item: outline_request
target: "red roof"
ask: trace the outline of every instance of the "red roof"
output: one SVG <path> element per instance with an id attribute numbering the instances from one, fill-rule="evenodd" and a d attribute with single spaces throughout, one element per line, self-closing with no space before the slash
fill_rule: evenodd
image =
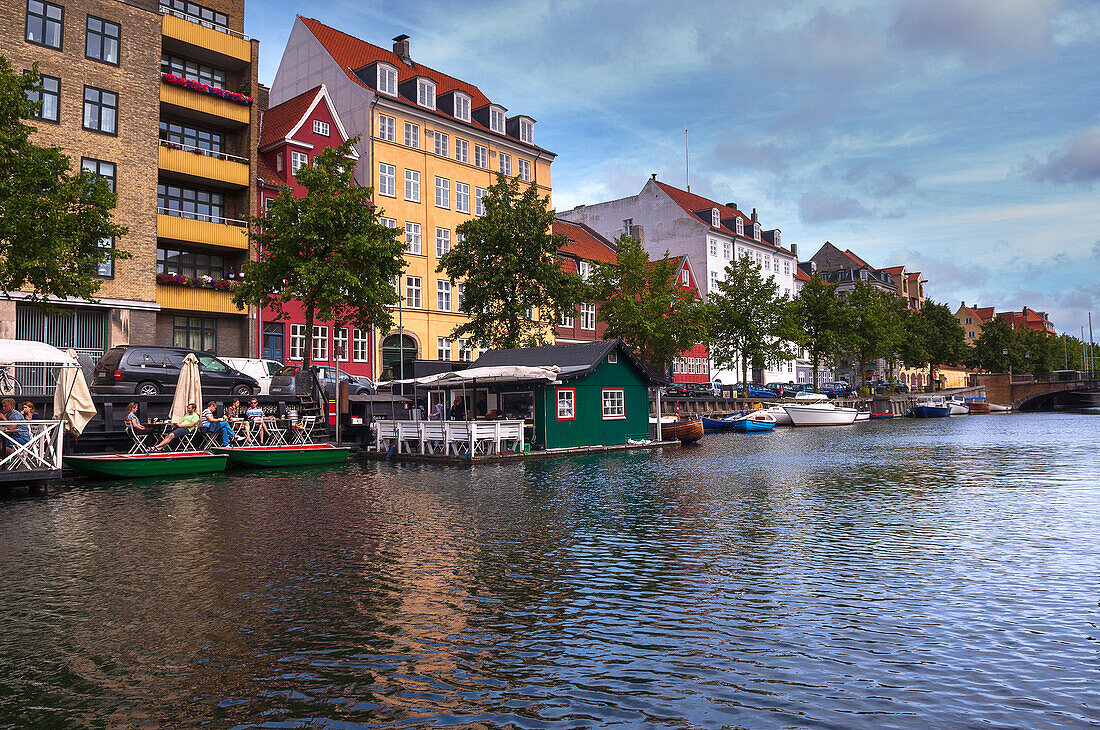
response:
<path id="1" fill-rule="evenodd" d="M 920 278 L 922 272 L 912 272 L 907 274 L 907 279 L 911 281 L 918 281 Z"/>
<path id="2" fill-rule="evenodd" d="M 895 266 L 881 269 L 881 271 L 892 276 L 901 274 L 905 266 Z M 912 278 L 911 273 L 907 278 Z"/>
<path id="3" fill-rule="evenodd" d="M 796 266 L 794 270 L 794 278 L 803 281 L 809 281 L 811 277 L 807 274 L 799 267 Z"/>
<path id="4" fill-rule="evenodd" d="M 736 229 L 723 222 L 738 217 L 742 219 L 748 227 L 752 226 L 752 219 L 741 211 L 689 192 L 660 181 L 654 180 L 659 187 L 675 202 L 684 210 L 714 230 L 718 230 L 724 233 L 736 235 Z M 718 208 L 723 225 L 716 227 L 712 225 L 709 213 L 704 216 L 699 215 L 698 211 L 708 210 Z M 788 249 L 782 246 L 776 247 L 787 253 L 791 253 Z M 762 239 L 759 243 L 771 244 L 767 241 Z"/>
<path id="5" fill-rule="evenodd" d="M 322 86 L 317 86 L 311 89 L 267 110 L 261 117 L 261 137 L 259 143 L 260 148 L 284 139 L 298 124 L 310 108 L 320 91 Z"/>
<path id="6" fill-rule="evenodd" d="M 616 248 L 611 242 L 584 224 L 576 223 L 555 218 L 552 228 L 552 233 L 565 235 L 569 240 L 567 244 L 560 249 L 561 252 L 587 260 L 612 264 L 616 264 Z"/>
<path id="7" fill-rule="evenodd" d="M 849 250 L 845 250 L 843 253 L 859 267 L 864 267 L 870 269 L 875 269 L 873 267 Z"/>
<path id="8" fill-rule="evenodd" d="M 276 186 L 285 186 L 287 183 L 284 177 L 271 168 L 263 158 L 259 157 L 257 163 L 257 177 L 261 182 Z"/>
<path id="9" fill-rule="evenodd" d="M 992 319 L 994 315 L 994 307 L 975 307 L 970 310 L 984 323 Z"/>
<path id="10" fill-rule="evenodd" d="M 492 103 L 477 87 L 416 62 L 407 63 L 391 50 L 387 50 L 325 25 L 317 20 L 299 15 L 297 16 L 322 45 L 333 59 L 353 82 L 365 88 L 371 88 L 362 82 L 354 72 L 375 62 L 384 62 L 398 69 L 398 84 L 417 77 L 429 77 L 436 85 L 436 97 L 452 91 L 461 91 L 471 97 L 471 109 L 478 109 Z M 519 144 L 537 149 L 543 148 L 494 131 L 473 120 L 466 122 L 439 110 L 425 110 L 503 137 Z"/>

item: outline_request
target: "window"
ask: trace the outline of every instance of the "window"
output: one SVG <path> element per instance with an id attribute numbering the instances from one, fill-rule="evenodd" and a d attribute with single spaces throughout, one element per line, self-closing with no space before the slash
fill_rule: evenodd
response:
<path id="1" fill-rule="evenodd" d="M 574 317 L 572 313 L 563 311 L 559 317 L 559 325 L 562 327 L 572 329 L 574 326 Z"/>
<path id="2" fill-rule="evenodd" d="M 467 140 L 455 138 L 455 160 L 464 163 L 469 163 L 469 144 Z"/>
<path id="3" fill-rule="evenodd" d="M 112 252 L 112 257 L 105 261 L 99 262 L 96 267 L 95 275 L 104 278 L 114 278 L 113 264 L 114 262 Z M 115 246 L 115 239 L 111 237 L 101 239 L 98 243 L 101 248 L 109 249 L 113 252 Z"/>
<path id="4" fill-rule="evenodd" d="M 681 272 L 680 278 L 681 282 L 684 286 L 691 286 L 690 274 L 689 270 L 685 268 Z"/>
<path id="5" fill-rule="evenodd" d="M 367 362 L 369 359 L 369 331 L 356 328 L 353 331 L 351 357 L 354 362 Z"/>
<path id="6" fill-rule="evenodd" d="M 511 174 L 511 155 L 503 153 L 499 153 L 498 157 L 499 163 L 499 171 L 505 175 L 510 176 Z"/>
<path id="7" fill-rule="evenodd" d="M 967 325 L 972 324 L 972 317 L 966 317 L 965 321 Z"/>
<path id="8" fill-rule="evenodd" d="M 404 143 L 406 147 L 419 148 L 419 126 L 409 122 L 404 122 Z"/>
<path id="9" fill-rule="evenodd" d="M 450 208 L 450 181 L 446 178 L 435 176 L 435 206 L 442 208 Z"/>
<path id="10" fill-rule="evenodd" d="M 440 228 L 436 227 L 436 256 L 441 257 L 450 251 L 451 243 L 450 230 L 445 228 Z"/>
<path id="11" fill-rule="evenodd" d="M 216 29 L 225 29 L 228 24 L 227 18 L 224 14 L 203 6 L 198 5 L 190 0 L 159 0 L 162 12 L 166 9 L 172 10 L 174 15 L 181 15 L 198 22 L 205 27 Z"/>
<path id="12" fill-rule="evenodd" d="M 581 260 L 578 265 L 578 271 L 580 275 L 583 280 L 587 281 L 591 275 L 592 271 L 592 265 L 590 262 Z"/>
<path id="13" fill-rule="evenodd" d="M 596 327 L 596 308 L 594 304 L 587 303 L 580 305 L 581 321 L 581 329 L 593 331 Z"/>
<path id="14" fill-rule="evenodd" d="M 407 253 L 417 255 L 421 254 L 421 224 L 413 222 L 405 222 L 405 231 L 406 249 Z"/>
<path id="15" fill-rule="evenodd" d="M 451 284 L 449 281 L 437 280 L 437 310 L 447 312 L 451 311 Z"/>
<path id="16" fill-rule="evenodd" d="M 714 227 L 720 227 L 721 223 L 720 213 L 717 208 L 712 208 L 711 213 L 711 225 Z"/>
<path id="17" fill-rule="evenodd" d="M 771 258 L 769 255 L 765 255 L 764 258 L 764 264 L 763 268 L 766 270 L 771 268 Z"/>
<path id="18" fill-rule="evenodd" d="M 710 280 L 709 287 L 710 291 L 715 291 L 718 287 L 718 271 L 710 271 L 709 274 Z"/>
<path id="19" fill-rule="evenodd" d="M 111 192 L 115 192 L 116 175 L 116 167 L 114 163 L 88 158 L 82 158 L 81 163 L 82 170 L 87 170 L 98 176 L 102 177 L 106 179 Z"/>
<path id="20" fill-rule="evenodd" d="M 624 234 L 629 236 L 631 234 L 631 230 L 633 226 L 633 219 L 623 219 L 623 230 Z"/>
<path id="21" fill-rule="evenodd" d="M 743 219 L 738 216 L 735 220 L 735 229 L 737 235 L 744 235 L 744 226 Z"/>
<path id="22" fill-rule="evenodd" d="M 162 214 L 205 221 L 224 222 L 224 194 L 164 184 L 158 184 L 158 212 Z"/>
<path id="23" fill-rule="evenodd" d="M 349 341 L 349 330 L 346 328 L 334 328 L 333 337 L 333 353 L 334 359 L 347 362 L 350 354 L 348 347 Z"/>
<path id="24" fill-rule="evenodd" d="M 608 354 L 607 359 L 607 363 L 614 364 L 618 363 L 618 352 L 614 350 Z"/>
<path id="25" fill-rule="evenodd" d="M 535 321 L 535 310 L 533 306 L 527 306 L 525 313 L 526 319 L 530 321 Z"/>
<path id="26" fill-rule="evenodd" d="M 717 240 L 713 239 L 708 239 L 709 248 L 709 252 L 711 256 L 717 257 L 718 253 L 718 244 Z"/>
<path id="27" fill-rule="evenodd" d="M 464 297 L 465 283 L 455 283 L 455 307 L 457 311 L 464 311 Z"/>
<path id="28" fill-rule="evenodd" d="M 178 316 L 173 318 L 173 346 L 211 352 L 216 350 L 217 334 L 217 319 L 207 317 L 196 317 Z"/>
<path id="29" fill-rule="evenodd" d="M 395 68 L 380 64 L 377 67 L 377 80 L 376 85 L 379 92 L 393 96 L 397 96 L 397 72 Z"/>
<path id="30" fill-rule="evenodd" d="M 157 274 L 173 274 L 193 278 L 207 277 L 213 281 L 220 281 L 225 279 L 226 266 L 224 257 L 212 254 L 187 252 L 173 249 L 157 248 Z"/>
<path id="31" fill-rule="evenodd" d="M 378 137 L 382 140 L 391 142 L 395 142 L 395 134 L 396 122 L 394 117 L 380 114 L 378 118 Z"/>
<path id="32" fill-rule="evenodd" d="M 487 189 L 481 188 L 475 188 L 475 214 L 478 216 L 484 216 L 486 211 L 485 210 L 483 199 L 487 194 Z"/>
<path id="33" fill-rule="evenodd" d="M 490 130 L 503 134 L 505 133 L 505 114 L 503 109 L 498 107 L 490 107 Z"/>
<path id="34" fill-rule="evenodd" d="M 557 420 L 575 420 L 576 416 L 575 405 L 575 389 L 557 389 Z"/>
<path id="35" fill-rule="evenodd" d="M 605 420 L 612 419 L 625 419 L 625 391 L 622 389 L 602 389 L 602 415 Z"/>
<path id="36" fill-rule="evenodd" d="M 435 140 L 435 154 L 445 157 L 449 156 L 449 135 L 437 132 L 434 134 Z"/>
<path id="37" fill-rule="evenodd" d="M 388 228 L 394 229 L 397 227 L 397 223 L 396 219 L 387 217 L 380 217 L 379 220 L 380 224 Z"/>
<path id="38" fill-rule="evenodd" d="M 160 133 L 160 140 L 189 148 L 217 153 L 225 153 L 225 137 L 224 133 L 198 127 L 188 123 L 167 120 L 163 120 L 159 123 Z"/>
<path id="39" fill-rule="evenodd" d="M 790 275 L 791 271 L 790 270 L 790 262 L 785 260 L 784 265 L 784 275 Z"/>
<path id="40" fill-rule="evenodd" d="M 484 146 L 475 144 L 474 161 L 475 166 L 484 169 L 488 169 L 488 149 Z"/>
<path id="41" fill-rule="evenodd" d="M 379 165 L 378 188 L 378 194 L 395 198 L 396 192 L 396 170 L 394 165 L 380 162 Z"/>
<path id="42" fill-rule="evenodd" d="M 723 242 L 723 258 L 727 260 L 732 259 L 732 245 L 728 242 Z"/>
<path id="43" fill-rule="evenodd" d="M 530 161 L 523 159 L 518 159 L 517 161 L 519 178 L 524 181 L 531 181 L 531 165 Z"/>
<path id="44" fill-rule="evenodd" d="M 299 169 L 308 163 L 308 157 L 307 153 L 291 150 L 291 170 L 292 174 L 296 174 Z"/>
<path id="45" fill-rule="evenodd" d="M 301 324 L 291 324 L 289 360 L 304 360 L 305 338 L 305 325 Z"/>
<path id="46" fill-rule="evenodd" d="M 45 121 L 59 122 L 60 92 L 60 78 L 42 75 L 40 79 L 40 89 L 36 91 L 27 91 L 26 95 L 29 100 L 39 102 L 40 106 L 34 118 Z"/>
<path id="47" fill-rule="evenodd" d="M 113 135 L 117 134 L 118 97 L 116 93 L 88 86 L 84 86 L 83 125 L 85 129 Z"/>
<path id="48" fill-rule="evenodd" d="M 758 241 L 761 240 L 761 229 L 759 224 L 754 222 L 753 225 L 753 238 Z"/>
<path id="49" fill-rule="evenodd" d="M 410 308 L 419 308 L 422 306 L 421 291 L 421 277 L 406 276 L 406 306 Z"/>
<path id="50" fill-rule="evenodd" d="M 313 129 L 314 133 L 326 137 L 330 136 L 330 127 L 329 123 L 319 120 L 313 120 Z"/>
<path id="51" fill-rule="evenodd" d="M 62 49 L 62 34 L 64 7 L 39 0 L 28 0 L 26 12 L 26 20 L 25 37 L 28 42 L 39 45 L 57 49 Z"/>
<path id="52" fill-rule="evenodd" d="M 461 120 L 470 122 L 471 102 L 469 97 L 462 94 L 455 93 L 454 98 L 454 117 Z"/>
<path id="53" fill-rule="evenodd" d="M 470 213 L 470 188 L 468 184 L 456 181 L 455 186 L 455 211 L 463 213 Z"/>
<path id="54" fill-rule="evenodd" d="M 968 337 L 970 338 L 974 338 L 975 336 L 975 332 L 973 331 L 968 331 Z"/>
<path id="55" fill-rule="evenodd" d="M 328 326 L 313 326 L 313 333 L 311 355 L 312 361 L 324 361 L 328 360 Z"/>
<path id="56" fill-rule="evenodd" d="M 417 88 L 417 101 L 419 105 L 431 109 L 436 109 L 435 92 L 435 85 L 432 81 L 425 79 L 418 79 Z"/>
<path id="57" fill-rule="evenodd" d="M 473 359 L 473 349 L 469 339 L 465 338 L 457 339 L 458 351 L 458 360 L 461 362 L 471 362 Z"/>
<path id="58" fill-rule="evenodd" d="M 183 78 L 195 81 L 218 88 L 225 88 L 226 82 L 226 71 L 206 66 L 193 61 L 167 54 L 162 54 L 161 69 L 162 73 L 168 73 Z"/>
<path id="59" fill-rule="evenodd" d="M 451 342 L 449 338 L 443 337 L 437 337 L 437 360 L 442 361 L 449 361 L 451 358 Z"/>
<path id="60" fill-rule="evenodd" d="M 405 169 L 405 200 L 413 202 L 420 202 L 420 175 L 419 171 Z"/>
<path id="61" fill-rule="evenodd" d="M 519 124 L 519 136 L 521 141 L 528 143 L 533 144 L 533 127 L 534 125 L 532 121 L 527 119 L 520 119 Z"/>
<path id="62" fill-rule="evenodd" d="M 108 21 L 89 15 L 86 22 L 86 57 L 95 60 L 114 65 L 119 65 L 119 54 L 120 28 L 119 24 Z"/>

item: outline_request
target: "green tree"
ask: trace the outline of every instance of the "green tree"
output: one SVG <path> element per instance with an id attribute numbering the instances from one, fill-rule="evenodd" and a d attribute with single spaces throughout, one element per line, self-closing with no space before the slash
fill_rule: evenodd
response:
<path id="1" fill-rule="evenodd" d="M 306 339 L 303 367 L 311 366 L 313 320 L 334 321 L 364 329 L 388 330 L 392 322 L 391 307 L 398 301 L 393 282 L 404 268 L 403 245 L 397 239 L 397 231 L 383 225 L 371 201 L 371 189 L 355 185 L 352 152 L 357 136 L 337 147 L 327 149 L 294 174 L 298 182 L 308 190 L 300 199 L 286 188 L 269 205 L 264 215 L 250 217 L 250 237 L 259 252 L 258 260 L 245 263 L 243 284 L 235 290 L 233 299 L 238 306 L 268 306 L 285 318 L 284 305 L 293 300 L 300 301 L 306 317 Z"/>
<path id="2" fill-rule="evenodd" d="M 846 310 L 837 296 L 834 286 L 824 282 L 819 273 L 814 273 L 799 293 L 793 304 L 793 314 L 797 323 L 798 341 L 808 352 L 813 371 L 813 386 L 816 391 L 819 387 L 818 376 L 819 367 L 823 361 L 830 361 L 838 357 L 845 346 L 849 324 Z"/>
<path id="3" fill-rule="evenodd" d="M 787 327 L 786 298 L 780 295 L 773 276 L 764 277 L 761 268 L 747 257 L 739 257 L 727 264 L 724 281 L 718 281 L 718 291 L 711 294 L 708 309 L 709 320 L 708 339 L 711 355 L 719 368 L 733 368 L 739 365 L 742 383 L 750 383 L 749 368 L 774 366 L 795 356 L 794 348 L 789 338 L 793 336 Z"/>
<path id="4" fill-rule="evenodd" d="M 864 380 L 868 364 L 882 358 L 892 363 L 896 361 L 903 336 L 905 302 L 899 297 L 863 281 L 857 281 L 853 289 L 842 301 L 847 313 L 848 324 L 844 338 L 847 351 L 858 365 L 860 380 Z"/>
<path id="5" fill-rule="evenodd" d="M 598 317 L 607 326 L 603 336 L 608 339 L 620 337 L 650 366 L 664 369 L 678 353 L 689 349 L 706 338 L 707 312 L 695 292 L 681 287 L 676 278 L 680 264 L 680 260 L 667 258 L 652 262 L 639 241 L 624 234 L 617 239 L 617 265 L 598 264 L 590 279 L 590 291 L 593 298 L 600 301 Z"/>
<path id="6" fill-rule="evenodd" d="M 1019 347 L 1019 339 L 1015 331 L 1001 319 L 996 317 L 983 325 L 981 333 L 968 354 L 967 365 L 992 372 L 1003 372 L 1009 369 L 1010 363 L 1014 363 L 1018 355 L 1022 359 L 1023 352 Z"/>
<path id="7" fill-rule="evenodd" d="M 0 257 L 0 290 L 4 293 L 28 289 L 33 302 L 48 309 L 47 297 L 93 300 L 102 283 L 95 275 L 98 265 L 131 256 L 128 252 L 103 245 L 104 241 L 127 234 L 127 229 L 114 223 L 111 215 L 117 199 L 106 180 L 86 170 L 70 171 L 70 159 L 55 147 L 39 147 L 30 140 L 35 128 L 24 122 L 36 114 L 40 105 L 27 97 L 40 89 L 37 67 L 29 74 L 15 74 L 7 60 L 0 55 L 0 239 L 3 243 L 3 253 Z"/>
<path id="8" fill-rule="evenodd" d="M 929 366 L 929 382 L 935 381 L 935 369 L 937 365 L 955 365 L 961 363 L 968 355 L 963 332 L 953 312 L 945 305 L 936 303 L 929 298 L 924 304 L 921 310 L 908 314 L 906 324 L 906 335 L 902 349 L 902 360 L 911 367 Z"/>
<path id="9" fill-rule="evenodd" d="M 563 270 L 557 251 L 568 241 L 565 236 L 551 232 L 554 215 L 547 196 L 540 198 L 534 182 L 521 195 L 519 178 L 509 179 L 498 173 L 497 180 L 482 199 L 485 215 L 461 223 L 456 230 L 462 239 L 439 259 L 437 270 L 464 284 L 463 309 L 471 319 L 452 330 L 451 337 L 468 337 L 491 348 L 501 349 L 548 344 L 560 312 L 571 310 L 581 301 L 584 288 L 580 278 Z"/>

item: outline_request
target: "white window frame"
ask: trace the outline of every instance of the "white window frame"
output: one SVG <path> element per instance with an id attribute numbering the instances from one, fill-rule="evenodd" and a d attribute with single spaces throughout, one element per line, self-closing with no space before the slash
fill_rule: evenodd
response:
<path id="1" fill-rule="evenodd" d="M 432 110 L 436 109 L 436 86 L 434 82 L 428 79 L 420 78 L 417 81 L 417 101 L 418 105 Z"/>
<path id="2" fill-rule="evenodd" d="M 420 172 L 415 170 L 405 169 L 405 200 L 407 201 L 419 203 L 421 199 L 420 196 Z"/>
<path id="3" fill-rule="evenodd" d="M 450 209 L 450 183 L 449 179 L 435 175 L 435 184 L 434 188 L 435 204 L 437 208 Z"/>
<path id="4" fill-rule="evenodd" d="M 352 334 L 352 344 L 351 357 L 353 362 L 368 362 L 370 349 L 369 344 L 369 330 L 364 330 L 356 328 Z"/>
<path id="5" fill-rule="evenodd" d="M 458 362 L 471 362 L 473 359 L 473 349 L 470 340 L 467 338 L 459 338 L 456 342 L 458 353 Z"/>
<path id="6" fill-rule="evenodd" d="M 475 187 L 475 194 L 474 198 L 475 202 L 475 215 L 480 216 L 485 216 L 485 207 L 482 199 L 487 195 L 487 189 Z"/>
<path id="7" fill-rule="evenodd" d="M 380 224 L 388 228 L 395 229 L 397 228 L 397 221 L 395 218 L 385 217 L 380 217 L 379 220 Z"/>
<path id="8" fill-rule="evenodd" d="M 479 168 L 484 169 L 489 169 L 488 156 L 488 147 L 483 145 L 475 144 L 474 151 L 474 165 Z"/>
<path id="9" fill-rule="evenodd" d="M 530 119 L 519 119 L 519 137 L 522 142 L 533 144 L 533 130 L 534 124 Z"/>
<path id="10" fill-rule="evenodd" d="M 576 393 L 575 388 L 558 388 L 556 391 L 556 406 L 557 420 L 562 421 L 571 421 L 576 420 Z"/>
<path id="11" fill-rule="evenodd" d="M 506 120 L 505 111 L 502 107 L 490 106 L 489 114 L 490 128 L 492 131 L 504 134 L 506 133 Z"/>
<path id="12" fill-rule="evenodd" d="M 681 282 L 684 286 L 690 286 L 691 284 L 690 277 L 691 279 L 689 270 L 685 268 L 681 272 L 680 278 Z"/>
<path id="13" fill-rule="evenodd" d="M 437 337 L 437 361 L 451 361 L 452 348 L 450 339 L 446 337 Z"/>
<path id="14" fill-rule="evenodd" d="M 461 312 L 463 307 L 464 301 L 465 283 L 459 282 L 454 285 L 454 303 L 455 311 Z"/>
<path id="15" fill-rule="evenodd" d="M 744 223 L 742 218 L 739 215 L 735 220 L 735 229 L 737 235 L 744 235 Z"/>
<path id="16" fill-rule="evenodd" d="M 732 245 L 728 242 L 723 242 L 723 258 L 726 260 L 732 260 Z"/>
<path id="17" fill-rule="evenodd" d="M 336 361 L 348 362 L 351 354 L 349 349 L 350 335 L 349 328 L 334 328 L 333 333 L 333 356 Z M 344 355 L 341 358 L 337 356 L 338 349 L 343 348 Z"/>
<path id="18" fill-rule="evenodd" d="M 419 125 L 406 121 L 404 124 L 404 145 L 408 147 L 419 149 L 420 145 L 419 138 L 419 133 L 420 129 Z"/>
<path id="19" fill-rule="evenodd" d="M 451 247 L 451 233 L 450 229 L 440 227 L 436 227 L 436 254 L 437 258 L 441 257 L 447 253 Z"/>
<path id="20" fill-rule="evenodd" d="M 329 123 L 315 119 L 313 122 L 313 132 L 321 136 L 330 137 L 330 127 Z"/>
<path id="21" fill-rule="evenodd" d="M 592 265 L 590 261 L 581 260 L 578 264 L 578 272 L 583 281 L 587 281 L 592 273 Z"/>
<path id="22" fill-rule="evenodd" d="M 575 318 L 572 314 L 568 314 L 563 311 L 559 316 L 559 326 L 570 329 L 574 328 L 575 322 Z"/>
<path id="23" fill-rule="evenodd" d="M 718 255 L 718 243 L 717 239 L 709 238 L 708 241 L 708 249 L 710 256 L 717 257 Z"/>
<path id="24" fill-rule="evenodd" d="M 405 226 L 405 231 L 406 253 L 420 255 L 422 251 L 421 223 L 406 221 Z"/>
<path id="25" fill-rule="evenodd" d="M 709 284 L 709 290 L 713 291 L 717 290 L 718 286 L 718 272 L 713 270 L 709 272 L 710 281 Z"/>
<path id="26" fill-rule="evenodd" d="M 328 361 L 329 344 L 328 340 L 329 334 L 329 328 L 325 325 L 314 325 L 313 329 L 312 354 L 312 361 Z"/>
<path id="27" fill-rule="evenodd" d="M 444 280 L 437 280 L 437 311 L 451 312 L 451 282 Z"/>
<path id="28" fill-rule="evenodd" d="M 471 98 L 465 94 L 459 93 L 454 93 L 454 117 L 462 121 L 471 122 Z"/>
<path id="29" fill-rule="evenodd" d="M 389 197 L 396 197 L 396 169 L 395 165 L 379 162 L 378 181 L 378 194 Z"/>
<path id="30" fill-rule="evenodd" d="M 510 154 L 499 152 L 498 155 L 498 168 L 501 173 L 507 176 L 511 176 L 511 167 L 512 158 Z"/>
<path id="31" fill-rule="evenodd" d="M 753 236 L 754 240 L 761 241 L 761 228 L 759 223 L 753 223 Z"/>
<path id="32" fill-rule="evenodd" d="M 392 96 L 397 96 L 398 91 L 397 87 L 398 73 L 396 68 L 383 64 L 377 65 L 376 87 L 379 92 Z"/>
<path id="33" fill-rule="evenodd" d="M 712 227 L 720 227 L 721 221 L 720 212 L 718 208 L 712 208 L 711 213 L 711 223 Z"/>
<path id="34" fill-rule="evenodd" d="M 418 276 L 406 276 L 406 307 L 412 309 L 418 309 L 422 308 L 422 279 Z"/>
<path id="35" fill-rule="evenodd" d="M 304 359 L 305 340 L 305 324 L 290 324 L 290 338 L 288 359 L 300 361 Z"/>
<path id="36" fill-rule="evenodd" d="M 531 161 L 520 158 L 517 158 L 517 170 L 518 176 L 522 181 L 529 182 L 531 181 Z"/>
<path id="37" fill-rule="evenodd" d="M 302 167 L 308 164 L 308 153 L 302 152 L 295 150 L 291 150 L 291 173 L 296 176 L 297 171 Z"/>
<path id="38" fill-rule="evenodd" d="M 378 138 L 384 141 L 395 142 L 396 138 L 396 120 L 394 117 L 382 114 L 378 114 Z"/>
<path id="39" fill-rule="evenodd" d="M 449 135 L 437 131 L 434 136 L 434 150 L 435 154 L 445 157 L 449 157 Z"/>
<path id="40" fill-rule="evenodd" d="M 454 141 L 455 160 L 462 163 L 469 163 L 469 142 L 464 139 L 456 137 Z"/>
<path id="41" fill-rule="evenodd" d="M 626 418 L 625 407 L 625 389 L 620 388 L 616 389 L 601 389 L 601 396 L 602 416 L 603 420 L 623 420 Z"/>
<path id="42" fill-rule="evenodd" d="M 580 330 L 595 331 L 596 327 L 596 308 L 594 304 L 588 303 L 580 303 L 581 323 Z"/>
<path id="43" fill-rule="evenodd" d="M 464 182 L 455 181 L 455 211 L 468 214 L 470 213 L 470 186 Z"/>

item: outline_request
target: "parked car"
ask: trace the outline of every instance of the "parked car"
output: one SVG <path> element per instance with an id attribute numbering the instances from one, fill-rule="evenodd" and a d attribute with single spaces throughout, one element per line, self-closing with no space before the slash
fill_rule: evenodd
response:
<path id="1" fill-rule="evenodd" d="M 910 392 L 910 386 L 906 383 L 902 381 L 896 381 L 894 384 L 897 393 L 905 394 Z"/>
<path id="2" fill-rule="evenodd" d="M 272 376 L 269 391 L 269 395 L 297 395 L 296 388 L 296 376 L 301 370 L 300 366 L 294 365 L 288 365 L 275 372 Z M 340 380 L 349 384 L 349 395 L 372 394 L 376 389 L 373 382 L 369 378 L 354 375 L 341 371 Z M 335 399 L 335 368 L 327 366 L 316 366 L 317 374 L 326 399 Z"/>
<path id="3" fill-rule="evenodd" d="M 696 397 L 719 397 L 722 395 L 721 384 L 716 382 L 705 382 L 703 383 L 696 383 L 688 384 L 689 394 Z"/>
<path id="4" fill-rule="evenodd" d="M 193 353 L 199 361 L 200 381 L 204 395 L 231 394 L 242 396 L 258 394 L 261 387 L 254 377 L 238 371 L 211 353 L 175 347 L 125 345 L 110 348 L 95 365 L 91 392 L 97 394 L 131 394 L 149 396 L 165 393 L 174 393 L 184 358 Z"/>
<path id="5" fill-rule="evenodd" d="M 259 395 L 268 395 L 272 375 L 283 367 L 283 364 L 273 360 L 249 358 L 222 358 L 225 363 L 238 371 L 254 377 L 259 384 Z"/>
<path id="6" fill-rule="evenodd" d="M 768 384 L 766 387 L 774 393 L 778 398 L 793 398 L 798 391 L 793 384 L 779 383 L 775 383 L 773 384 Z"/>
<path id="7" fill-rule="evenodd" d="M 662 388 L 662 395 L 673 397 L 685 397 L 689 395 L 689 393 L 687 385 L 682 383 L 672 383 Z"/>
<path id="8" fill-rule="evenodd" d="M 820 392 L 831 398 L 844 397 L 850 397 L 852 394 L 852 390 L 848 383 L 843 382 L 836 382 L 826 383 L 821 386 Z"/>
<path id="9" fill-rule="evenodd" d="M 743 383 L 736 386 L 739 398 L 743 398 L 762 399 L 775 398 L 776 394 L 767 388 L 763 384 L 755 383 L 751 383 L 746 387 Z"/>

